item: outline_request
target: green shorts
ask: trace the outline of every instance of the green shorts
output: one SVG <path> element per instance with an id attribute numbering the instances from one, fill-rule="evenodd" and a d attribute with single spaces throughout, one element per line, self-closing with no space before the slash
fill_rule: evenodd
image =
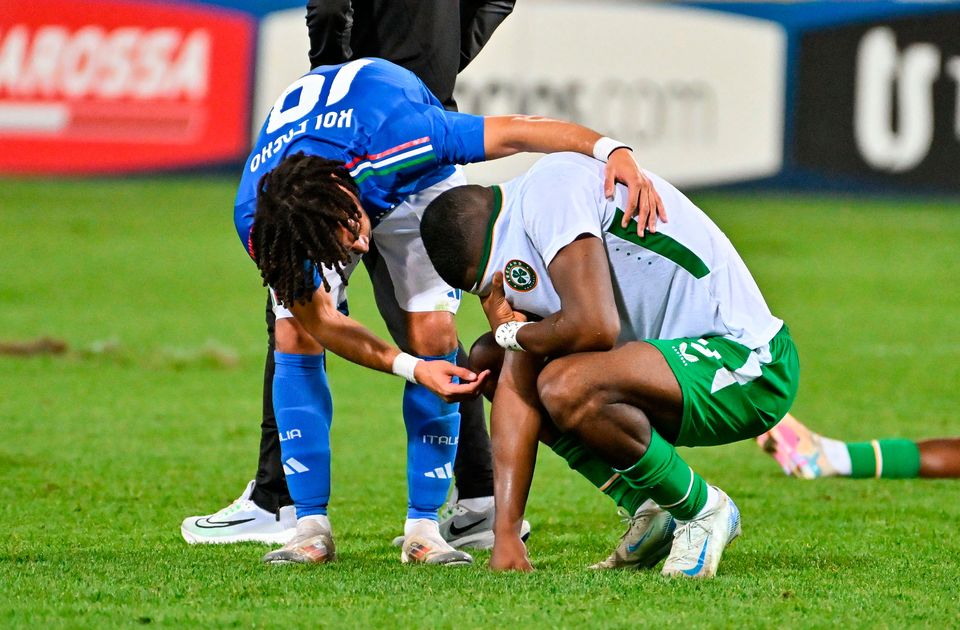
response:
<path id="1" fill-rule="evenodd" d="M 680 446 L 703 446 L 724 444 L 755 437 L 770 429 L 789 411 L 797 393 L 799 378 L 799 362 L 796 348 L 785 324 L 765 348 L 752 351 L 743 345 L 722 337 L 690 338 L 663 340 L 646 340 L 663 354 L 680 384 L 683 397 L 683 416 L 681 428 L 676 444 Z"/>

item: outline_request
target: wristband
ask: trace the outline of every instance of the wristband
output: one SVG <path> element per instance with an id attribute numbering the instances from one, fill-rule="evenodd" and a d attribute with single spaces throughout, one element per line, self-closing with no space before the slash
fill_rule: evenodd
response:
<path id="1" fill-rule="evenodd" d="M 598 161 L 606 162 L 614 150 L 621 148 L 625 148 L 632 151 L 632 148 L 626 144 L 608 137 L 602 137 L 597 140 L 593 147 L 593 155 Z"/>
<path id="2" fill-rule="evenodd" d="M 413 384 L 418 384 L 414 374 L 415 366 L 422 360 L 407 353 L 401 352 L 394 359 L 392 365 L 392 374 L 405 378 L 409 382 Z"/>
<path id="3" fill-rule="evenodd" d="M 515 351 L 522 351 L 524 350 L 516 339 L 518 331 L 521 327 L 532 322 L 523 322 L 511 321 L 499 325 L 495 332 L 495 339 L 499 346 L 505 349 Z"/>

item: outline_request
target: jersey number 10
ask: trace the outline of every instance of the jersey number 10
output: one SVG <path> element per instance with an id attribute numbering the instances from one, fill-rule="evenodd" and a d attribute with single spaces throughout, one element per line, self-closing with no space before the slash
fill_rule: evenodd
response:
<path id="1" fill-rule="evenodd" d="M 298 121 L 311 113 L 319 101 L 325 82 L 325 76 L 318 74 L 307 74 L 288 86 L 276 101 L 269 115 L 266 133 L 272 133 L 287 125 Z M 361 59 L 344 64 L 334 75 L 325 104 L 326 108 L 335 104 L 347 95 L 358 72 L 373 61 L 366 59 Z M 295 92 L 299 92 L 296 103 L 286 103 Z"/>

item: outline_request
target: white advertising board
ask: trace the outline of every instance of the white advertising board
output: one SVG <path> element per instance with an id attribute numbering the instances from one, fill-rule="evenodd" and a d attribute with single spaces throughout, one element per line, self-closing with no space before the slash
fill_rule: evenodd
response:
<path id="1" fill-rule="evenodd" d="M 462 111 L 484 114 L 529 113 L 577 121 L 633 146 L 641 164 L 680 185 L 703 185 L 739 181 L 776 174 L 782 166 L 786 32 L 776 23 L 713 11 L 663 4 L 523 0 L 476 59 L 459 77 L 456 98 Z M 515 175 L 531 160 L 514 158 L 468 168 L 468 175 L 477 182 L 499 181 Z"/>
<path id="2" fill-rule="evenodd" d="M 308 57 L 309 43 L 305 18 L 306 12 L 305 8 L 297 8 L 270 13 L 261 20 L 258 37 L 255 78 L 255 90 L 251 123 L 252 127 L 251 142 L 255 140 L 266 117 L 279 95 L 294 81 L 310 70 L 310 65 Z"/>

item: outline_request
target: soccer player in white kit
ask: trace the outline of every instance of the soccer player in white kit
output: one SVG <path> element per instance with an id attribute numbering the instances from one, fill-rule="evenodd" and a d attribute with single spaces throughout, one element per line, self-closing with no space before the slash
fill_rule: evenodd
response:
<path id="1" fill-rule="evenodd" d="M 497 510 L 492 568 L 530 570 L 531 566 L 518 533 L 532 477 L 538 439 L 573 435 L 631 486 L 650 497 L 633 517 L 630 567 L 653 567 L 665 556 L 664 575 L 708 578 L 715 574 L 724 548 L 740 533 L 740 510 L 722 490 L 708 484 L 680 458 L 674 447 L 716 445 L 756 437 L 777 423 L 788 411 L 796 395 L 799 371 L 797 353 L 784 322 L 772 315 L 750 273 L 728 239 L 706 215 L 669 183 L 648 172 L 670 220 L 640 238 L 633 225 L 623 225 L 623 189 L 610 200 L 604 194 L 603 163 L 565 152 L 544 158 L 525 174 L 499 187 L 467 186 L 444 192 L 427 208 L 420 227 L 424 243 L 437 272 L 449 284 L 479 295 L 498 344 L 507 350 L 496 390 L 491 418 Z M 616 554 L 605 562 L 616 567 Z"/>

